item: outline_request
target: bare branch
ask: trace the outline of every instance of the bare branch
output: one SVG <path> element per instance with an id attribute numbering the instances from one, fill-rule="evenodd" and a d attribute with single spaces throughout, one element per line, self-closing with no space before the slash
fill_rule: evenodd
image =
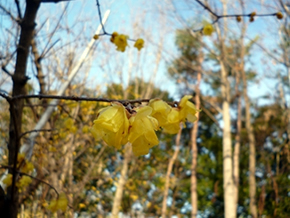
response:
<path id="1" fill-rule="evenodd" d="M 15 3 L 17 8 L 18 16 L 21 21 L 22 18 L 22 14 L 20 9 L 19 0 L 15 0 Z"/>
<path id="2" fill-rule="evenodd" d="M 69 2 L 74 0 L 41 0 L 41 3 L 54 3 L 65 2 Z"/>
<path id="3" fill-rule="evenodd" d="M 2 9 L 6 14 L 10 16 L 10 17 L 13 21 L 18 22 L 18 20 L 12 15 L 10 11 L 9 11 L 4 7 L 1 5 L 0 4 L 0 9 Z"/>
<path id="4" fill-rule="evenodd" d="M 33 130 L 27 131 L 23 133 L 18 137 L 21 138 L 25 135 L 33 132 L 46 132 L 44 131 L 49 132 L 57 130 L 55 129 L 40 129 L 36 130 L 37 129 Z"/>
<path id="5" fill-rule="evenodd" d="M 7 70 L 5 66 L 2 66 L 1 68 L 5 73 L 11 77 L 12 77 L 12 74 Z"/>

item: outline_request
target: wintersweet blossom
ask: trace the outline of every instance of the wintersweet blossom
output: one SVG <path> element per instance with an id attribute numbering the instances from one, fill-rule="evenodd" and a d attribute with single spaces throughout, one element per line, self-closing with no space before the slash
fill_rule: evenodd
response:
<path id="1" fill-rule="evenodd" d="M 31 172 L 34 168 L 34 166 L 30 161 L 26 160 L 21 170 L 21 172 L 26 173 L 27 173 Z"/>
<path id="2" fill-rule="evenodd" d="M 116 36 L 120 35 L 116 32 L 113 32 L 110 39 L 111 42 L 114 43 L 114 41 L 116 37 Z"/>
<path id="3" fill-rule="evenodd" d="M 108 145 L 113 146 L 119 149 L 123 143 L 124 145 L 128 140 L 127 141 L 128 136 L 129 122 L 126 113 L 126 111 L 122 104 L 118 103 L 119 102 L 114 102 L 111 106 L 104 108 L 100 110 L 97 118 L 94 122 L 94 124 L 91 130 L 92 134 L 94 135 L 97 140 L 103 139 Z"/>
<path id="4" fill-rule="evenodd" d="M 48 205 L 47 209 L 54 213 L 55 212 L 59 209 L 64 212 L 65 212 L 68 204 L 68 201 L 66 196 L 65 193 L 60 193 L 58 199 L 54 200 L 51 200 L 50 204 Z"/>
<path id="5" fill-rule="evenodd" d="M 119 34 L 121 35 L 116 35 L 113 40 L 113 43 L 117 46 L 117 50 L 123 52 L 124 52 L 126 48 L 128 45 L 127 40 L 128 38 L 129 37 L 123 34 Z"/>
<path id="6" fill-rule="evenodd" d="M 169 113 L 170 113 L 171 109 L 171 107 L 165 102 L 159 99 L 151 99 L 148 105 L 149 106 L 153 109 L 151 116 L 157 119 L 160 127 L 161 127 L 167 124 L 168 120 L 167 118 Z"/>
<path id="7" fill-rule="evenodd" d="M 32 179 L 28 176 L 24 175 L 24 177 L 23 175 L 16 184 L 16 186 L 20 189 L 21 189 L 28 186 L 32 181 Z"/>
<path id="8" fill-rule="evenodd" d="M 180 110 L 177 108 L 172 108 L 169 114 L 168 113 L 167 122 L 166 124 L 162 126 L 164 132 L 171 134 L 175 134 L 178 133 L 180 126 L 180 121 L 181 123 L 180 116 Z"/>
<path id="9" fill-rule="evenodd" d="M 178 107 L 180 108 L 180 115 L 179 113 L 180 120 L 181 122 L 190 121 L 188 122 L 193 122 L 197 120 L 197 117 L 195 115 L 197 112 L 195 105 L 191 102 L 187 100 L 192 99 L 192 96 L 190 95 L 185 95 L 181 100 L 179 103 Z"/>
<path id="10" fill-rule="evenodd" d="M 209 36 L 214 32 L 214 28 L 213 28 L 212 24 L 208 23 L 207 22 L 204 26 L 202 31 L 204 35 Z"/>
<path id="11" fill-rule="evenodd" d="M 132 145 L 132 150 L 134 154 L 134 155 L 138 156 L 147 154 L 149 151 L 149 149 L 158 144 L 159 144 L 159 142 L 155 132 L 158 128 L 158 121 L 154 118 L 149 115 L 152 113 L 152 108 L 148 106 L 145 106 L 139 109 L 138 109 L 136 114 L 132 115 L 129 121 L 130 121 L 130 130 L 128 139 L 129 141 Z"/>
<path id="12" fill-rule="evenodd" d="M 140 51 L 144 46 L 144 40 L 140 38 L 138 39 L 137 39 L 134 45 L 134 47 L 135 47 Z"/>
<path id="13" fill-rule="evenodd" d="M 97 140 L 103 139 L 108 145 L 113 146 L 119 149 L 124 144 L 131 143 L 134 155 L 138 156 L 147 154 L 151 148 L 159 143 L 155 131 L 162 129 L 165 133 L 174 134 L 178 133 L 181 123 L 189 122 L 193 122 L 197 120 L 196 116 L 197 110 L 192 102 L 189 101 L 193 96 L 187 95 L 182 98 L 177 107 L 171 107 L 165 102 L 159 99 L 150 100 L 148 106 L 141 106 L 128 111 L 121 103 L 113 102 L 111 106 L 99 110 L 97 117 L 91 130 L 92 133 Z"/>
<path id="14" fill-rule="evenodd" d="M 13 175 L 9 173 L 9 175 L 8 173 L 4 179 L 3 179 L 2 183 L 6 185 L 8 188 L 12 183 L 12 179 Z"/>

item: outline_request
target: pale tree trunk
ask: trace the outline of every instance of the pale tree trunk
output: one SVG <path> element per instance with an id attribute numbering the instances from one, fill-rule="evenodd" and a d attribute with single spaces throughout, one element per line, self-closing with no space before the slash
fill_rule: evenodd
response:
<path id="1" fill-rule="evenodd" d="M 253 218 L 257 218 L 256 194 L 256 180 L 255 176 L 256 166 L 256 162 L 255 139 L 253 129 L 251 122 L 251 118 L 250 105 L 249 98 L 247 92 L 247 82 L 245 72 L 242 65 L 242 71 L 241 69 L 242 74 L 243 86 L 243 93 L 245 102 L 246 122 L 246 127 L 248 135 L 249 145 L 249 185 L 250 205 L 250 213 Z"/>
<path id="2" fill-rule="evenodd" d="M 129 143 L 128 142 L 125 146 L 125 151 L 123 163 L 121 173 L 120 179 L 118 180 L 117 189 L 114 197 L 112 211 L 112 218 L 114 218 L 118 217 L 118 215 L 120 208 L 122 198 L 123 194 L 123 190 L 127 180 L 128 164 L 131 158 L 131 144 Z"/>
<path id="3" fill-rule="evenodd" d="M 228 74 L 225 67 L 226 53 L 224 46 L 225 37 L 226 35 L 227 23 L 225 19 L 223 26 L 223 37 L 220 30 L 217 25 L 217 31 L 220 43 L 221 43 L 221 54 L 219 58 L 220 67 L 221 75 L 221 86 L 222 104 L 223 126 L 223 178 L 224 200 L 224 218 L 231 218 L 236 217 L 237 213 L 237 209 L 235 201 L 235 188 L 233 172 L 233 163 L 231 131 L 230 103 L 230 85 L 228 79 Z M 223 8 L 223 14 L 227 14 L 227 4 L 226 0 L 222 0 Z"/>
<path id="4" fill-rule="evenodd" d="M 240 82 L 240 78 L 239 72 L 236 72 L 236 94 L 238 95 L 237 100 L 237 117 L 236 126 L 235 145 L 234 149 L 233 166 L 233 172 L 235 187 L 234 186 L 235 192 L 235 200 L 236 206 L 238 205 L 239 191 L 239 161 L 240 151 L 241 125 L 241 99 L 238 87 Z"/>
<path id="5" fill-rule="evenodd" d="M 168 194 L 170 183 L 170 177 L 173 167 L 174 164 L 176 159 L 177 159 L 180 148 L 180 143 L 182 128 L 182 126 L 181 125 L 178 133 L 176 137 L 175 144 L 175 150 L 173 155 L 168 164 L 168 166 L 165 181 L 165 186 L 163 194 L 163 198 L 161 214 L 162 218 L 168 217 L 166 216 L 167 204 Z"/>
<path id="6" fill-rule="evenodd" d="M 197 146 L 198 124 L 199 118 L 199 113 L 198 111 L 196 115 L 197 119 L 196 121 L 193 125 L 193 127 L 191 133 L 191 139 L 192 155 L 191 176 L 191 204 L 192 208 L 191 213 L 191 217 L 194 218 L 197 216 L 198 208 L 197 184 L 196 170 L 197 164 L 198 147 Z M 200 89 L 199 89 L 201 78 L 201 60 L 199 60 L 200 63 L 199 68 L 197 74 L 197 84 L 195 90 L 195 105 L 197 110 L 199 110 L 200 106 Z"/>
<path id="7" fill-rule="evenodd" d="M 235 93 L 237 97 L 237 116 L 236 127 L 235 144 L 234 148 L 233 167 L 233 171 L 235 187 L 235 199 L 236 207 L 238 206 L 239 190 L 239 160 L 240 152 L 241 138 L 242 116 L 241 99 L 241 95 L 239 87 L 241 82 L 240 79 L 240 70 L 235 71 L 236 82 L 235 89 Z M 242 66 L 238 66 L 242 69 L 243 66 L 244 52 L 244 38 L 246 30 L 246 26 L 244 21 L 242 21 L 242 27 L 240 41 L 241 52 L 240 55 L 241 64 Z M 244 4 L 243 0 L 240 0 L 242 11 L 244 14 Z"/>
<path id="8" fill-rule="evenodd" d="M 253 128 L 251 122 L 250 102 L 249 99 L 247 91 L 247 85 L 246 74 L 244 68 L 244 61 L 245 49 L 243 41 L 246 28 L 245 29 L 245 25 L 243 22 L 242 32 L 242 36 L 240 41 L 241 53 L 240 58 L 241 62 L 240 66 L 243 85 L 243 93 L 245 104 L 245 109 L 246 117 L 245 115 L 246 128 L 248 136 L 249 144 L 249 186 L 250 208 L 250 213 L 252 217 L 252 218 L 256 218 L 257 216 L 256 194 L 256 180 L 255 176 L 256 166 L 256 159 L 255 142 L 255 138 Z"/>
<path id="9" fill-rule="evenodd" d="M 225 218 L 229 218 L 236 217 L 235 191 L 235 187 L 233 178 L 232 157 L 232 150 L 231 129 L 230 106 L 230 102 L 229 98 L 230 93 L 229 84 L 227 77 L 227 73 L 225 69 L 224 63 L 221 61 L 220 63 L 221 67 L 222 85 L 221 89 L 223 100 L 222 106 L 224 127 L 223 128 L 223 186 L 224 190 Z"/>

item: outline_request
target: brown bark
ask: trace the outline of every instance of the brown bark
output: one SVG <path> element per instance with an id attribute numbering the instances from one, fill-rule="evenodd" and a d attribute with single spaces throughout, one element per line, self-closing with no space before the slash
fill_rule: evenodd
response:
<path id="1" fill-rule="evenodd" d="M 168 164 L 167 173 L 166 172 L 165 182 L 165 186 L 163 194 L 163 200 L 162 204 L 161 217 L 164 218 L 168 216 L 166 216 L 167 206 L 168 192 L 170 184 L 170 177 L 173 167 L 174 164 L 176 159 L 177 159 L 180 147 L 180 141 L 182 129 L 181 125 L 178 133 L 176 137 L 175 146 L 176 146 L 175 149 L 174 153 Z"/>
<path id="2" fill-rule="evenodd" d="M 25 86 L 28 79 L 26 75 L 27 60 L 29 54 L 29 50 L 33 36 L 34 29 L 36 16 L 40 3 L 40 1 L 34 0 L 27 0 L 26 5 L 25 14 L 23 19 L 20 24 L 21 28 L 20 36 L 18 45 L 17 50 L 17 55 L 16 60 L 15 71 L 12 77 L 13 87 L 12 96 L 22 95 L 26 94 Z M 20 146 L 20 138 L 22 123 L 23 99 L 19 99 L 8 103 L 10 103 L 10 114 L 9 137 L 8 147 L 9 153 L 9 165 L 12 166 L 16 163 L 17 159 L 17 154 L 19 150 Z M 6 217 L 16 218 L 17 216 L 19 203 L 18 202 L 18 191 L 15 186 L 16 178 L 16 173 L 14 173 L 12 185 L 7 191 L 7 196 L 5 200 L 4 206 L 0 208 L 0 212 L 1 216 Z M 9 173 L 15 172 L 15 166 L 14 169 L 10 169 Z"/>

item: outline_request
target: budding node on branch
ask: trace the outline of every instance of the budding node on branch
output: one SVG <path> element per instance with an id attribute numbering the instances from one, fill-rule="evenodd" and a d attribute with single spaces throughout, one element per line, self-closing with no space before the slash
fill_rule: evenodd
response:
<path id="1" fill-rule="evenodd" d="M 283 14 L 281 12 L 277 12 L 276 15 L 277 19 L 283 19 Z"/>

